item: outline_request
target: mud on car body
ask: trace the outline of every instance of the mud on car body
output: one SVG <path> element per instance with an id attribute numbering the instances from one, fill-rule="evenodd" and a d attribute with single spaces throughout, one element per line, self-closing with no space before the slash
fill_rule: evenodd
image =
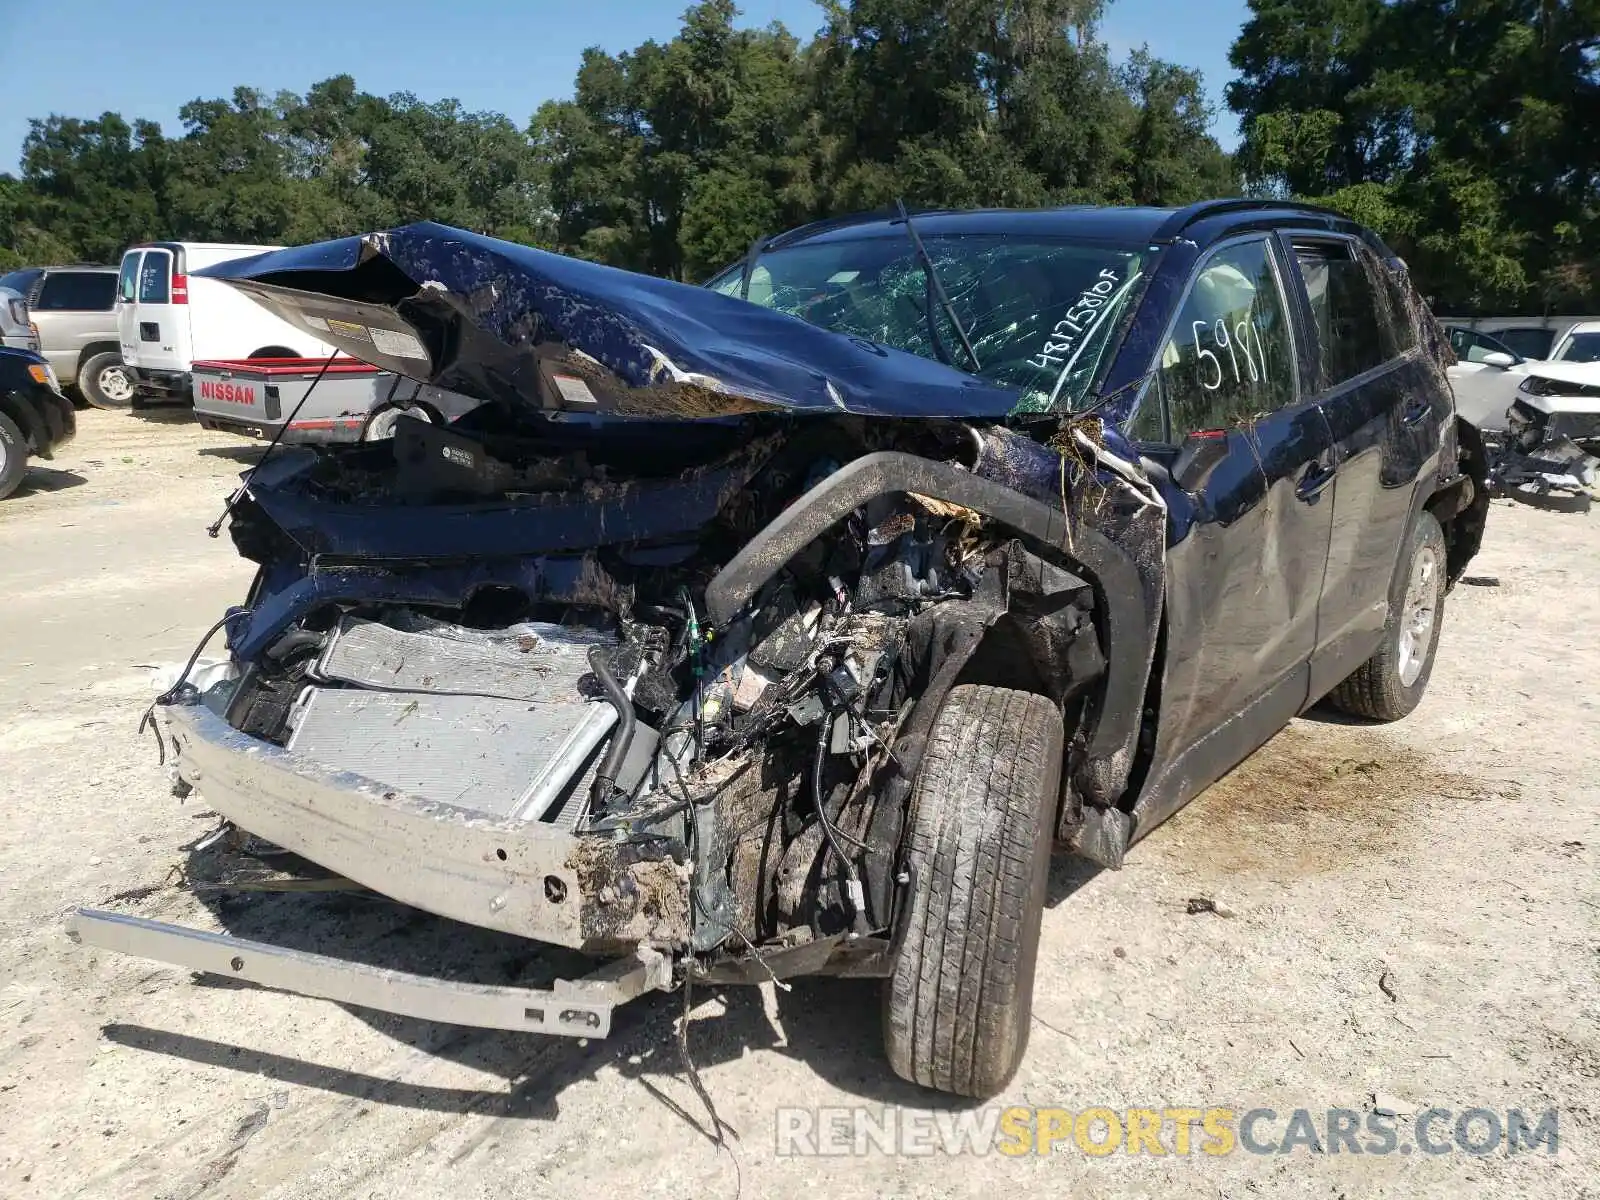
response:
<path id="1" fill-rule="evenodd" d="M 35 351 L 0 347 L 0 499 L 10 496 L 21 484 L 29 456 L 50 460 L 57 449 L 72 441 L 76 431 L 76 413 L 71 401 L 61 394 L 59 382 L 46 360 Z"/>
<path id="2" fill-rule="evenodd" d="M 379 366 L 488 402 L 447 427 L 401 420 L 392 443 L 285 450 L 248 475 L 232 506 L 232 537 L 260 569 L 249 598 L 222 620 L 230 656 L 220 675 L 178 684 L 155 705 L 156 728 L 181 780 L 240 828 L 427 912 L 608 957 L 606 968 L 546 991 L 452 984 L 87 909 L 73 923 L 84 941 L 310 993 L 439 1019 L 585 1036 L 606 1032 L 613 1006 L 649 988 L 822 973 L 883 976 L 887 1056 L 900 1075 L 942 1090 L 984 1096 L 1003 1088 L 1024 1052 L 1048 857 L 1056 850 L 1119 866 L 1127 847 L 1325 694 L 1369 718 L 1396 719 L 1421 698 L 1437 643 L 1446 588 L 1476 551 L 1486 509 L 1480 444 L 1456 425 L 1438 328 L 1378 239 L 1331 212 L 1216 201 L 1186 209 L 882 214 L 825 222 L 767 240 L 704 289 L 652 279 L 426 223 L 212 268 L 277 313 Z"/>

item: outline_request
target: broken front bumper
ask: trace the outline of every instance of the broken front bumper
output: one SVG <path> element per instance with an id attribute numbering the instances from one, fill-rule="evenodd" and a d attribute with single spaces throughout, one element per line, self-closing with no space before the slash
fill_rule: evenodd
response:
<path id="1" fill-rule="evenodd" d="M 615 961 L 576 981 L 558 980 L 549 991 L 441 980 L 100 910 L 79 909 L 68 921 L 69 936 L 81 943 L 222 976 L 246 980 L 263 986 L 424 1020 L 479 1027 L 581 1037 L 607 1037 L 613 1009 L 651 989 L 671 986 L 671 959 L 644 947 L 632 958 Z"/>
<path id="2" fill-rule="evenodd" d="M 241 828 L 401 903 L 465 923 L 572 948 L 625 951 L 635 945 L 679 946 L 688 940 L 688 868 L 669 855 L 662 841 L 641 844 L 570 832 L 548 824 L 493 815 L 408 796 L 362 776 L 331 768 L 237 731 L 201 703 L 158 705 L 158 730 L 175 756 L 177 775 L 202 792 L 207 804 Z"/>

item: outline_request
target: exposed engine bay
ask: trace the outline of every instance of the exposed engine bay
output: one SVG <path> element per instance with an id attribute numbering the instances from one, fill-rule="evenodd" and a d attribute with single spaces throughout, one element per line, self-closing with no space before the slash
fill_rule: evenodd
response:
<path id="1" fill-rule="evenodd" d="M 288 451 L 255 474 L 234 502 L 232 537 L 262 567 L 247 605 L 226 623 L 239 674 L 202 697 L 237 732 L 429 803 L 574 834 L 579 897 L 547 878 L 545 902 L 579 909 L 575 945 L 604 952 L 642 943 L 696 955 L 704 971 L 740 974 L 760 949 L 759 977 L 825 969 L 871 971 L 903 892 L 899 853 L 913 781 L 931 718 L 956 683 L 997 683 L 1047 694 L 1068 716 L 1070 772 L 1056 837 L 1070 842 L 1092 807 L 1114 805 L 1132 760 L 1134 729 L 1107 756 L 1095 748 L 1108 668 L 1109 609 L 1071 557 L 1022 518 L 981 511 L 987 474 L 1015 481 L 1045 466 L 1044 487 L 1084 494 L 1152 541 L 1158 572 L 1161 511 L 1094 458 L 1095 439 L 1066 455 L 1007 429 L 944 421 L 742 417 L 718 422 L 480 427 L 402 421 L 391 444 Z M 977 490 L 967 503 L 894 485 L 897 469 L 953 482 Z M 1121 632 L 1143 648 L 1148 671 L 1150 628 Z M 1105 553 L 1103 534 L 1083 551 Z"/>

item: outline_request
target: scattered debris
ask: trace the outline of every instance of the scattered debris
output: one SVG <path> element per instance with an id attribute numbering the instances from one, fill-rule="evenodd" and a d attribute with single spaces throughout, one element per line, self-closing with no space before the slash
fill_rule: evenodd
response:
<path id="1" fill-rule="evenodd" d="M 1478 587 L 1497 588 L 1501 586 L 1501 582 L 1498 576 L 1482 575 L 1465 575 L 1459 580 L 1464 585 Z"/>
<path id="2" fill-rule="evenodd" d="M 1393 973 L 1386 968 L 1381 974 L 1378 981 L 1379 989 L 1393 1002 L 1398 1002 L 1399 998 L 1397 986 Z"/>
<path id="3" fill-rule="evenodd" d="M 1288 1043 L 1291 1049 L 1301 1058 L 1306 1058 L 1305 1054 L 1292 1039 L 1288 1039 Z"/>
<path id="4" fill-rule="evenodd" d="M 1410 1115 L 1416 1111 L 1416 1105 L 1391 1094 L 1380 1092 L 1370 1093 L 1370 1111 L 1376 1114 L 1398 1118 Z"/>
<path id="5" fill-rule="evenodd" d="M 1208 897 L 1193 897 L 1186 900 L 1186 911 L 1188 915 L 1212 914 L 1225 918 L 1232 918 L 1235 914 L 1231 908 Z"/>
<path id="6" fill-rule="evenodd" d="M 1559 432 L 1549 414 L 1537 411 L 1518 400 L 1508 413 L 1510 432 L 1505 435 L 1489 435 L 1484 438 L 1490 461 L 1489 480 L 1491 494 L 1553 511 L 1588 512 L 1594 497 L 1600 494 L 1600 461 L 1581 444 Z"/>

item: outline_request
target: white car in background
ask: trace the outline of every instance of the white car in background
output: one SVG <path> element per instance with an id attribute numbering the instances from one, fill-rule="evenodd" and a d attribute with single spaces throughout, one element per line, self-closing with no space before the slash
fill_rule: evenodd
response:
<path id="1" fill-rule="evenodd" d="M 1552 418 L 1559 417 L 1554 431 L 1579 441 L 1600 439 L 1600 322 L 1584 322 L 1569 329 L 1550 360 L 1525 359 L 1489 333 L 1446 324 L 1445 329 L 1459 362 L 1447 369 L 1460 416 L 1484 432 L 1501 433 L 1509 431 L 1509 413 L 1516 402 Z"/>
<path id="2" fill-rule="evenodd" d="M 1444 327 L 1459 361 L 1447 369 L 1460 417 L 1484 433 L 1490 459 L 1490 484 L 1496 493 L 1543 507 L 1585 512 L 1600 493 L 1600 378 L 1600 322 L 1575 323 L 1556 347 L 1555 360 L 1525 359 L 1490 334 L 1449 324 Z"/>

